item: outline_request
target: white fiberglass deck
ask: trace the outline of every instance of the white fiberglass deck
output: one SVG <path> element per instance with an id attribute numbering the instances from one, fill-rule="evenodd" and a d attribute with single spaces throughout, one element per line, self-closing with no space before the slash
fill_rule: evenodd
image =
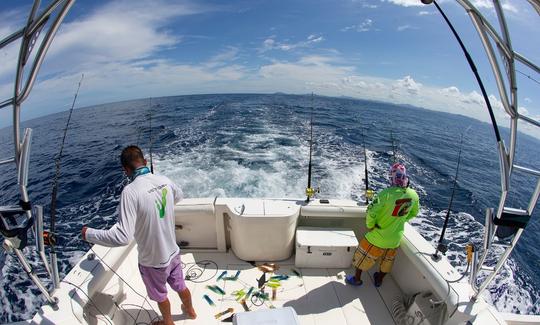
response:
<path id="1" fill-rule="evenodd" d="M 298 269 L 302 276 L 295 275 L 292 271 L 294 267 L 294 258 L 277 263 L 281 268 L 274 274 L 290 275 L 288 279 L 281 281 L 281 287 L 277 289 L 276 300 L 267 300 L 260 308 L 247 301 L 251 310 L 275 307 L 290 306 L 296 310 L 302 325 L 321 324 L 394 324 L 389 310 L 393 298 L 402 294 L 390 275 L 380 288 L 375 288 L 372 281 L 372 274 L 364 274 L 362 287 L 355 287 L 345 284 L 343 277 L 353 269 L 316 269 L 304 268 Z M 257 288 L 257 281 L 263 273 L 251 264 L 238 259 L 231 253 L 182 253 L 184 272 L 195 269 L 193 262 L 202 261 L 199 265 L 204 267 L 204 260 L 214 261 L 219 268 L 209 265 L 197 282 L 186 281 L 188 287 L 191 291 L 193 301 L 198 317 L 195 321 L 185 319 L 181 311 L 181 303 L 179 297 L 169 289 L 169 298 L 171 302 L 173 318 L 176 324 L 218 324 L 231 313 L 216 319 L 215 314 L 233 307 L 234 312 L 244 312 L 244 308 L 231 294 L 235 291 L 243 289 L 247 292 L 251 286 Z M 96 307 L 87 302 L 86 319 L 91 324 L 110 324 L 101 314 L 105 313 L 111 315 L 110 321 L 115 324 L 132 323 L 149 323 L 151 319 L 156 319 L 157 305 L 148 299 L 152 307 L 144 299 L 127 286 L 121 288 L 117 277 L 113 276 L 102 293 L 117 297 L 120 290 L 126 295 L 115 298 L 120 309 L 111 303 L 111 298 L 106 298 Z M 136 254 L 132 253 L 122 265 L 118 272 L 136 291 L 146 297 L 146 292 L 137 269 Z M 223 271 L 227 271 L 227 276 L 234 276 L 237 270 L 241 271 L 238 280 L 216 280 Z M 207 285 L 217 285 L 227 293 L 223 296 L 208 289 Z M 202 296 L 206 294 L 215 302 L 215 306 L 210 306 Z M 271 290 L 267 287 L 266 292 L 271 297 Z M 103 294 L 98 293 L 92 298 L 94 299 Z"/>

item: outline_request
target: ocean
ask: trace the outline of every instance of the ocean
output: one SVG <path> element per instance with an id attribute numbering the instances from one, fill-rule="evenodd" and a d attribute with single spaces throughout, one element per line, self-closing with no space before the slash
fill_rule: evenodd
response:
<path id="1" fill-rule="evenodd" d="M 386 187 L 386 172 L 394 158 L 407 166 L 413 188 L 420 194 L 421 214 L 410 223 L 435 247 L 447 209 L 457 162 L 460 138 L 463 131 L 462 159 L 447 237 L 449 248 L 447 259 L 461 271 L 465 270 L 465 245 L 470 241 L 481 247 L 485 208 L 497 206 L 500 189 L 498 156 L 492 126 L 467 117 L 406 106 L 356 99 L 296 95 L 274 94 L 229 94 L 180 96 L 135 100 L 100 105 L 74 110 L 64 150 L 57 205 L 61 277 L 65 275 L 89 247 L 79 239 L 82 225 L 106 228 L 115 223 L 119 195 L 127 182 L 122 172 L 118 157 L 123 147 L 132 144 L 140 145 L 149 159 L 151 146 L 155 172 L 169 177 L 181 186 L 186 197 L 303 197 L 306 185 L 309 148 L 309 122 L 312 105 L 314 122 L 313 184 L 321 189 L 318 197 L 364 200 L 364 178 L 363 133 L 367 149 L 370 184 L 376 191 Z M 500 311 L 530 314 L 540 314 L 540 250 L 534 239 L 540 228 L 539 214 L 537 210 L 504 269 L 483 296 Z M 22 123 L 34 130 L 30 166 L 29 191 L 33 204 L 45 205 L 45 221 L 47 229 L 55 159 L 69 112 L 62 112 Z M 13 256 L 0 249 L 0 323 L 29 319 L 44 301 Z M 535 166 L 540 155 L 540 140 L 520 133 L 516 162 L 525 166 Z M 14 166 L 8 166 L 0 175 L 0 205 L 15 204 L 18 200 Z M 519 175 L 515 180 L 509 201 L 515 207 L 525 207 L 536 180 Z M 0 158 L 13 156 L 11 129 L 1 129 L 0 134 Z M 42 278 L 46 275 L 33 251 L 27 247 L 25 252 Z M 502 129 L 503 136 L 508 136 L 508 130 Z"/>

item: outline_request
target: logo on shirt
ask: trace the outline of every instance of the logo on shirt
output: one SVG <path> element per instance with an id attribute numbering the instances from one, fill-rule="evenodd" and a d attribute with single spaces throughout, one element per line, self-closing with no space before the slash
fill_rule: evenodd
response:
<path id="1" fill-rule="evenodd" d="M 409 198 L 405 198 L 407 199 L 399 199 L 395 201 L 395 206 L 392 213 L 392 216 L 397 217 L 399 217 L 407 215 L 411 206 L 412 206 L 411 201 L 413 201 Z"/>
<path id="2" fill-rule="evenodd" d="M 165 210 L 167 201 L 166 202 L 167 189 L 168 188 L 164 187 L 161 192 L 161 201 L 157 200 L 156 202 L 156 206 L 158 210 L 159 216 L 160 218 L 164 218 L 165 214 Z"/>

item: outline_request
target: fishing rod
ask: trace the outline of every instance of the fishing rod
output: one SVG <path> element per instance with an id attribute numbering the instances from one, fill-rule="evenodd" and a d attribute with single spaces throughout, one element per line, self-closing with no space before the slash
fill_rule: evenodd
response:
<path id="1" fill-rule="evenodd" d="M 153 144 L 152 137 L 152 99 L 150 96 L 149 101 L 150 99 L 149 114 L 149 118 L 150 136 L 150 170 L 153 175 L 154 172 L 153 163 L 152 148 Z"/>
<path id="2" fill-rule="evenodd" d="M 56 243 L 56 212 L 58 187 L 60 175 L 61 164 L 61 160 L 63 155 L 63 151 L 71 118 L 81 85 L 84 78 L 84 74 L 82 74 L 71 106 L 66 124 L 64 131 L 59 153 L 56 157 L 55 162 L 55 175 L 53 181 L 53 187 L 51 195 L 50 218 L 50 231 L 48 232 L 44 231 L 43 234 L 45 243 L 51 247 L 51 263 L 54 267 L 56 264 L 56 251 L 55 247 Z"/>
<path id="3" fill-rule="evenodd" d="M 308 181 L 306 191 L 307 198 L 306 199 L 306 203 L 309 202 L 311 197 L 313 197 L 316 192 L 316 190 L 315 189 L 311 187 L 312 167 L 312 162 L 313 140 L 313 109 L 314 111 L 313 104 L 313 94 L 312 92 L 311 98 L 311 102 L 310 133 L 310 147 L 309 154 L 308 175 Z"/>
<path id="4" fill-rule="evenodd" d="M 374 191 L 369 188 L 368 165 L 367 152 L 365 138 L 364 128 L 362 128 L 363 147 L 365 166 L 364 170 L 365 172 L 365 202 L 367 206 L 369 204 L 369 200 L 373 197 L 373 192 Z"/>
<path id="5" fill-rule="evenodd" d="M 439 254 L 440 251 L 443 255 L 447 252 L 448 248 L 446 244 L 444 244 L 444 238 L 450 216 L 451 211 L 457 185 L 457 182 L 460 165 L 462 149 L 464 133 L 466 133 L 470 129 L 470 125 L 469 128 L 462 133 L 461 136 L 458 154 L 458 156 L 453 185 L 449 202 L 449 204 L 445 218 L 444 224 L 441 233 L 436 250 L 432 256 L 432 260 L 436 261 L 440 260 L 441 256 Z"/>
<path id="6" fill-rule="evenodd" d="M 475 64 L 473 60 L 461 39 L 459 35 L 450 21 L 442 9 L 435 0 L 422 0 L 423 4 L 428 4 L 432 2 L 440 13 L 446 22 L 458 42 L 475 77 L 480 88 L 487 107 L 494 130 L 495 136 L 498 143 L 502 142 L 497 122 L 488 96 L 484 86 L 481 78 L 478 72 Z"/>

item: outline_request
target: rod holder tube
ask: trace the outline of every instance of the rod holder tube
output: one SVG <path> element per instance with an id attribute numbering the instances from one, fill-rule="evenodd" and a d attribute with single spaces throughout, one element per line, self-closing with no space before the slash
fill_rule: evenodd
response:
<path id="1" fill-rule="evenodd" d="M 507 192 L 509 187 L 509 168 L 510 170 L 509 164 L 508 157 L 506 153 L 505 146 L 503 141 L 499 141 L 498 144 L 499 157 L 501 182 L 501 189 L 503 192 Z"/>
<path id="2" fill-rule="evenodd" d="M 32 129 L 26 128 L 24 136 L 23 141 L 21 145 L 20 152 L 18 168 L 18 184 L 22 186 L 26 187 L 28 182 L 28 176 L 29 166 L 30 154 L 32 134 Z"/>
<path id="3" fill-rule="evenodd" d="M 485 226 L 484 241 L 483 245 L 484 251 L 488 251 L 491 246 L 491 241 L 493 234 L 493 227 L 494 225 L 492 220 L 493 216 L 494 209 L 492 208 L 488 208 L 486 209 L 485 220 Z"/>
<path id="4" fill-rule="evenodd" d="M 60 287 L 60 280 L 58 266 L 57 256 L 56 252 L 51 252 L 50 254 L 51 268 L 52 272 L 51 276 L 54 290 L 55 289 L 59 289 Z"/>
<path id="5" fill-rule="evenodd" d="M 530 201 L 529 204 L 527 211 L 529 215 L 533 215 L 532 214 L 540 196 L 540 179 L 539 177 L 537 184 Z"/>
<path id="6" fill-rule="evenodd" d="M 38 251 L 41 252 L 45 250 L 43 235 L 43 210 L 42 206 L 36 204 L 35 209 L 35 214 L 34 212 L 35 222 L 34 226 L 36 241 L 36 246 Z"/>
<path id="7" fill-rule="evenodd" d="M 10 164 L 11 163 L 15 162 L 15 159 L 13 158 L 7 158 L 9 159 L 5 159 L 0 161 L 0 165 Z"/>
<path id="8" fill-rule="evenodd" d="M 479 254 L 477 250 L 476 249 L 473 253 L 473 258 L 471 264 L 471 272 L 469 278 L 469 283 L 472 288 L 475 292 L 477 292 L 476 279 L 477 279 L 478 267 L 478 254 Z"/>
<path id="9" fill-rule="evenodd" d="M 34 211 L 34 230 L 36 242 L 36 247 L 38 252 L 49 275 L 52 276 L 53 274 L 45 253 L 45 248 L 43 234 L 43 207 L 40 205 L 36 205 Z"/>

